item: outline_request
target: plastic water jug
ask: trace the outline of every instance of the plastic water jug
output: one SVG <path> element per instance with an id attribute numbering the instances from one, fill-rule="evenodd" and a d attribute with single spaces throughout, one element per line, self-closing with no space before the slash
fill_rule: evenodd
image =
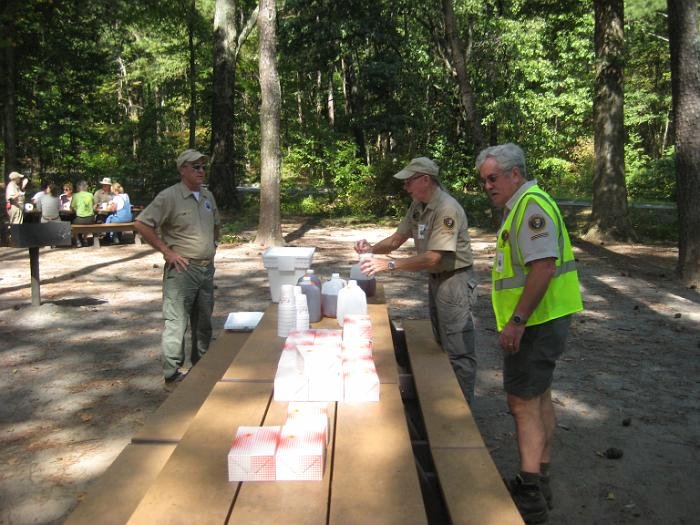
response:
<path id="1" fill-rule="evenodd" d="M 357 281 L 351 279 L 346 287 L 342 288 L 338 293 L 337 310 L 337 319 L 340 326 L 343 326 L 345 314 L 367 314 L 367 304 L 365 292 L 359 287 Z"/>
<path id="2" fill-rule="evenodd" d="M 364 253 L 359 255 L 360 262 L 352 265 L 350 272 L 350 280 L 356 280 L 358 285 L 365 293 L 367 297 L 371 297 L 375 295 L 376 291 L 376 279 L 361 272 L 361 263 L 364 259 L 371 258 L 372 254 Z"/>
<path id="3" fill-rule="evenodd" d="M 322 297 L 322 314 L 327 317 L 336 317 L 337 309 L 338 294 L 342 288 L 346 287 L 346 281 L 340 278 L 340 273 L 333 273 L 330 280 L 324 282 L 321 289 Z"/>
<path id="4" fill-rule="evenodd" d="M 297 284 L 301 284 L 304 278 L 308 276 L 311 280 L 319 289 L 320 290 L 322 285 L 320 280 L 319 278 L 315 273 L 313 269 L 307 269 L 302 277 L 300 277 Z"/>
<path id="5" fill-rule="evenodd" d="M 303 279 L 300 285 L 303 293 L 307 298 L 309 317 L 309 322 L 313 323 L 321 320 L 321 292 L 320 287 L 313 283 L 310 276 L 303 276 Z"/>

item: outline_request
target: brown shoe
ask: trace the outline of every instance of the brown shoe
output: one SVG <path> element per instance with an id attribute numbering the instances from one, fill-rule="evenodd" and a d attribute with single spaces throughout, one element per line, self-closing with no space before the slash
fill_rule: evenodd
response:
<path id="1" fill-rule="evenodd" d="M 526 484 L 520 475 L 517 475 L 515 479 L 509 482 L 509 489 L 513 500 L 525 523 L 530 524 L 538 524 L 545 523 L 548 519 L 548 511 L 547 504 L 541 490 L 539 483 L 530 484 Z"/>

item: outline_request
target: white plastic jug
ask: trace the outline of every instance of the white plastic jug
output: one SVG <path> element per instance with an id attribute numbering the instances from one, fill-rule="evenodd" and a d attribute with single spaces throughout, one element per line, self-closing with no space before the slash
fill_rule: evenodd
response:
<path id="1" fill-rule="evenodd" d="M 320 287 L 313 283 L 310 276 L 304 276 L 300 284 L 302 292 L 307 298 L 309 317 L 309 321 L 312 323 L 320 321 L 322 316 L 321 313 L 321 292 Z"/>
<path id="2" fill-rule="evenodd" d="M 367 297 L 371 297 L 375 295 L 376 291 L 376 279 L 363 273 L 361 269 L 361 264 L 364 259 L 372 258 L 372 254 L 368 253 L 364 253 L 359 256 L 360 262 L 352 265 L 350 272 L 350 280 L 356 280 L 358 285 L 365 293 Z"/>
<path id="3" fill-rule="evenodd" d="M 357 281 L 351 279 L 346 287 L 342 288 L 338 293 L 337 310 L 337 319 L 340 326 L 343 326 L 345 315 L 352 314 L 367 314 L 367 302 L 365 293 L 358 285 Z"/>
<path id="4" fill-rule="evenodd" d="M 338 294 L 347 284 L 345 280 L 341 279 L 339 273 L 333 273 L 330 280 L 324 282 L 321 289 L 322 297 L 322 314 L 327 317 L 336 317 L 337 309 Z"/>

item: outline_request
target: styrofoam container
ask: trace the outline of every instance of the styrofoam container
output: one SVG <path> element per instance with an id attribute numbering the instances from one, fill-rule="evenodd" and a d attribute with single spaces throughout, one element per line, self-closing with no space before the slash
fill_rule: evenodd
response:
<path id="1" fill-rule="evenodd" d="M 268 276 L 272 302 L 279 303 L 280 289 L 283 284 L 289 284 L 296 285 L 300 277 L 302 277 L 310 266 L 315 251 L 315 247 L 270 247 L 262 255 L 265 268 L 268 270 Z"/>
<path id="2" fill-rule="evenodd" d="M 274 481 L 276 476 L 275 455 L 280 435 L 280 426 L 264 427 L 252 427 L 242 426 L 237 429 L 237 433 L 228 455 L 228 465 L 229 481 Z"/>

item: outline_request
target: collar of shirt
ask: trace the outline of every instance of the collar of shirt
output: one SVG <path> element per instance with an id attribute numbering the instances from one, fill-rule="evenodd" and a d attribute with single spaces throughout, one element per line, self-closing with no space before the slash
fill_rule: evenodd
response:
<path id="1" fill-rule="evenodd" d="M 518 200 L 527 190 L 531 188 L 537 184 L 537 180 L 531 180 L 523 184 L 511 197 L 507 202 L 505 206 L 505 216 L 514 207 Z"/>
<path id="2" fill-rule="evenodd" d="M 181 181 L 178 184 L 180 193 L 183 199 L 185 199 L 191 196 L 198 201 L 194 191 L 189 188 Z M 199 193 L 200 196 L 204 196 L 204 192 L 202 188 L 200 188 Z"/>

